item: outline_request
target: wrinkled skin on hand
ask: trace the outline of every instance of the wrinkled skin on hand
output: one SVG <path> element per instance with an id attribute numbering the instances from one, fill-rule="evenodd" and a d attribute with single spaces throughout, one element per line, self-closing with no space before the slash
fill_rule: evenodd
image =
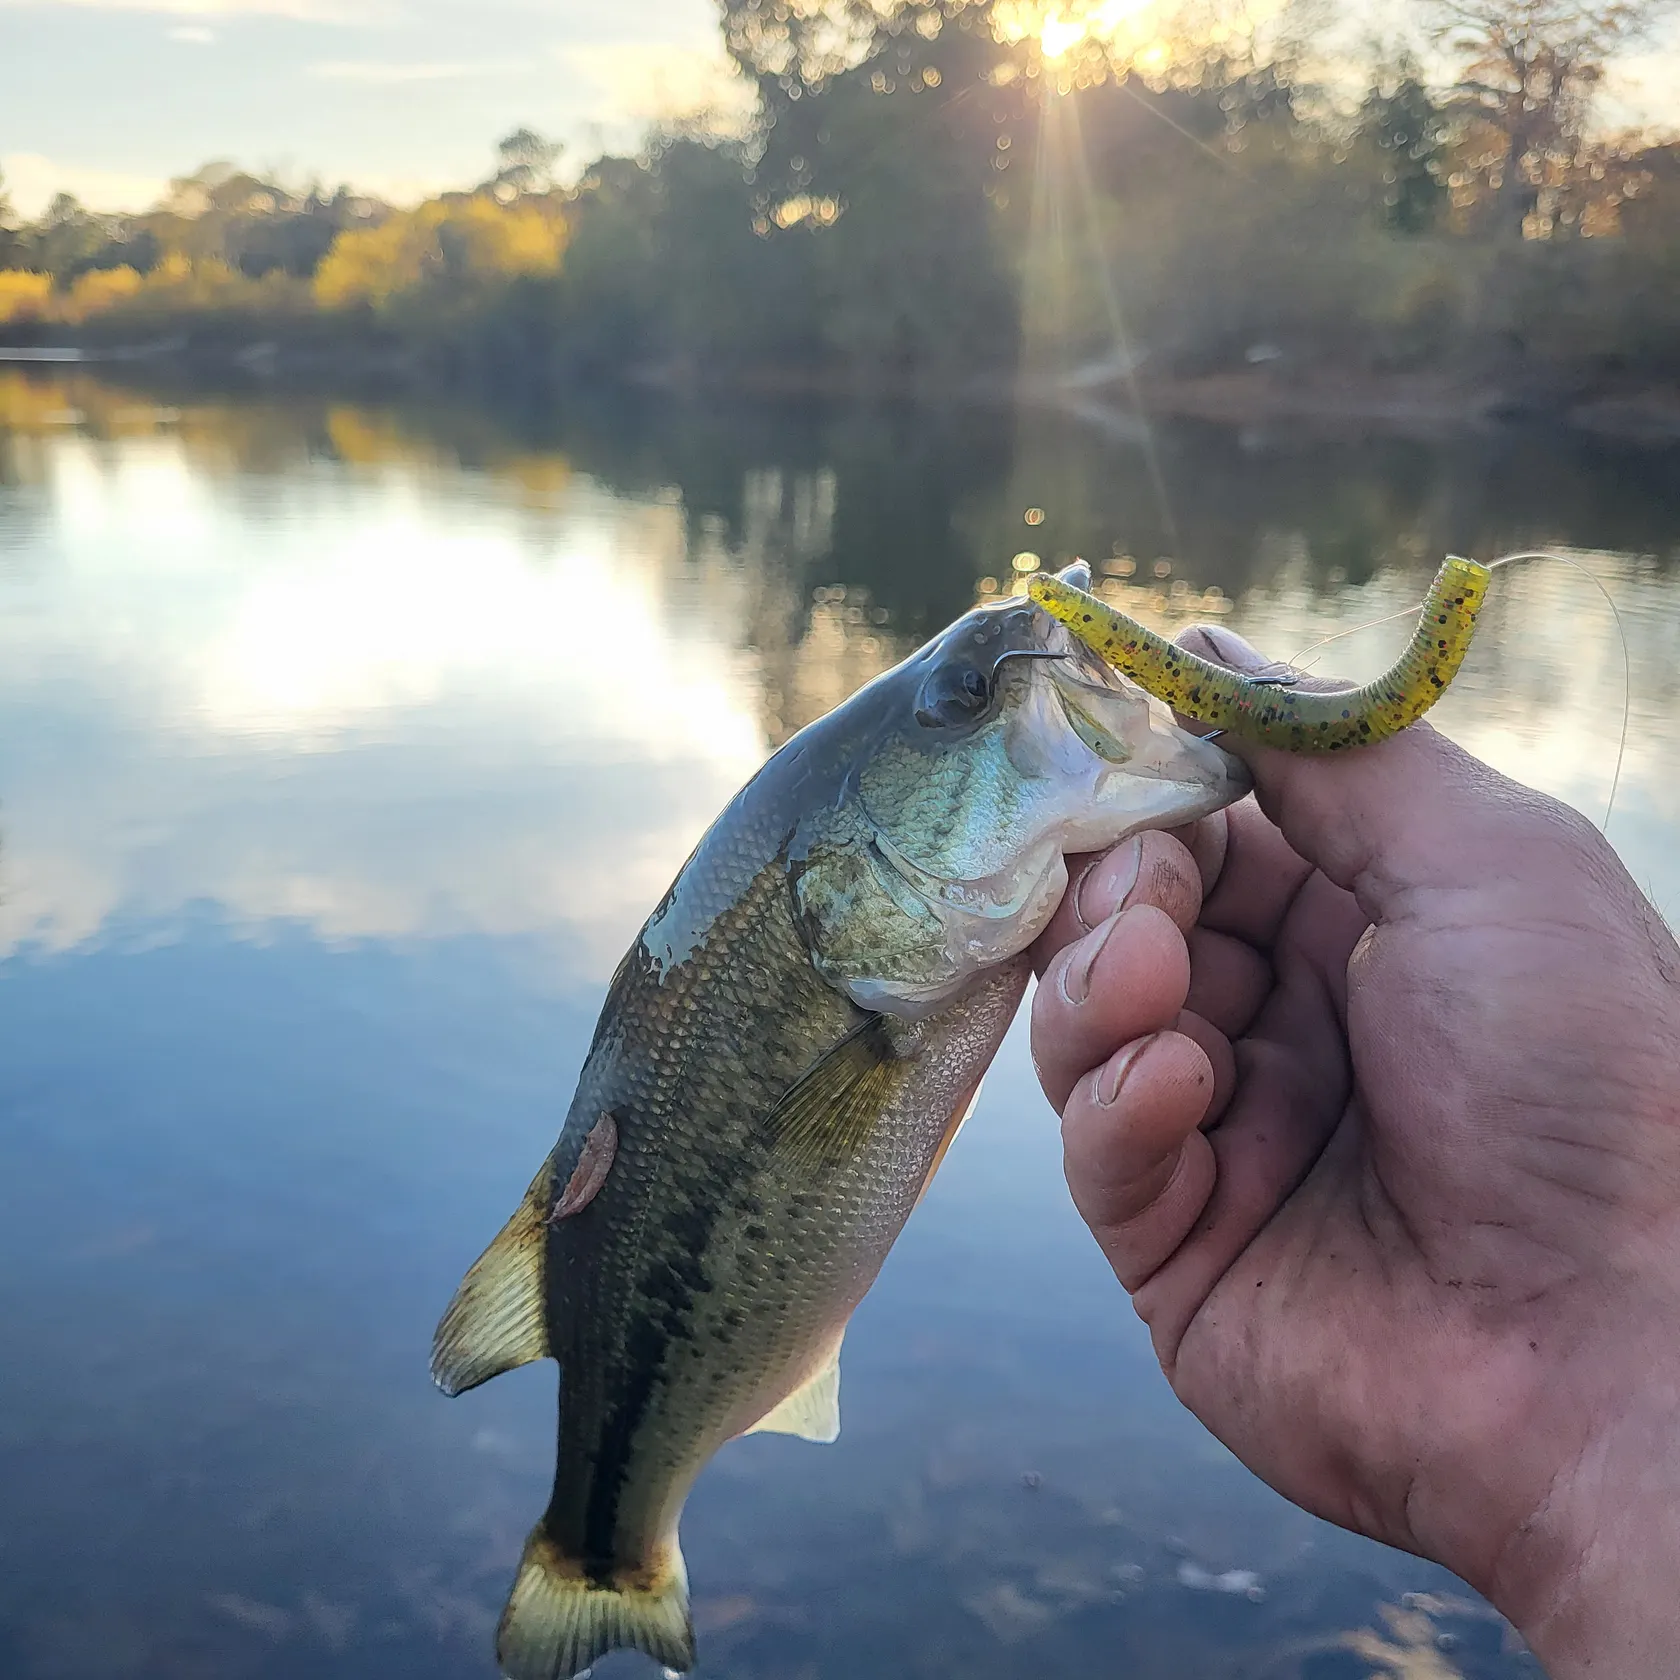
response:
<path id="1" fill-rule="evenodd" d="M 1680 950 L 1597 830 L 1557 803 L 1505 779 L 1422 725 L 1387 743 L 1329 762 L 1250 750 L 1259 796 L 1173 836 L 1152 833 L 1069 869 L 1073 885 L 1037 949 L 1034 1061 L 1061 1122 L 1073 1198 L 1145 1321 L 1173 1389 L 1216 1435 L 1281 1493 L 1331 1521 L 1445 1563 L 1515 1621 L 1554 1678 L 1672 1676 L 1680 1643 Z M 1260 659 L 1227 634 L 1193 631 L 1193 647 L 1213 658 Z"/>

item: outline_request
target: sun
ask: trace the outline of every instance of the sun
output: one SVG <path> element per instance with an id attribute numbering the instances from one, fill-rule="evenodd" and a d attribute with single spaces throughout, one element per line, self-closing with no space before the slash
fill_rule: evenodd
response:
<path id="1" fill-rule="evenodd" d="M 996 15 L 1006 39 L 1013 41 L 1035 40 L 1045 61 L 1056 62 L 1087 41 L 1121 58 L 1131 57 L 1158 36 L 1155 16 L 1160 0 L 1053 0 L 1047 5 L 1041 0 L 1016 0 L 1015 4 L 999 7 Z"/>
<path id="2" fill-rule="evenodd" d="M 1089 31 L 1085 21 L 1066 19 L 1059 9 L 1053 9 L 1048 13 L 1039 27 L 1038 34 L 1041 50 L 1045 59 L 1053 61 L 1060 58 L 1072 47 L 1087 37 Z"/>

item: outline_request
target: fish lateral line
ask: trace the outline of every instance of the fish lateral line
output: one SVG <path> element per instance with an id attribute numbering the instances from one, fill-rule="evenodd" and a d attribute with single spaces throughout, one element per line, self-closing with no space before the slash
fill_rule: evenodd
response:
<path id="1" fill-rule="evenodd" d="M 1195 655 L 1099 599 L 1055 576 L 1035 576 L 1028 584 L 1029 596 L 1084 644 L 1150 694 L 1180 712 L 1250 741 L 1298 753 L 1332 753 L 1390 738 L 1424 715 L 1445 691 L 1463 663 L 1488 587 L 1492 569 L 1474 561 L 1449 555 L 1431 586 L 1410 643 L 1388 671 L 1361 687 L 1333 693 L 1303 692 L 1272 677 L 1258 678 L 1235 672 Z"/>

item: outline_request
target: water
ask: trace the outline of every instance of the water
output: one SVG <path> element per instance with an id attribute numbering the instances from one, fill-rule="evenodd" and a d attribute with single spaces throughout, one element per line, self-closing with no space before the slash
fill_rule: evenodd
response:
<path id="1" fill-rule="evenodd" d="M 1230 621 L 1278 654 L 1415 600 L 1441 551 L 1572 543 L 1616 590 L 1633 644 L 1633 742 L 1611 833 L 1660 904 L 1680 890 L 1675 784 L 1658 756 L 1677 715 L 1677 459 L 1515 437 L 1406 442 L 1169 429 L 1156 442 L 1182 541 L 1171 555 L 1137 440 L 1084 422 L 591 406 L 517 426 L 466 412 L 157 394 L 6 372 L 0 402 L 0 1322 L 7 1330 L 0 1418 L 0 1673 L 18 1680 L 489 1676 L 491 1631 L 522 1536 L 544 1503 L 552 1460 L 553 1368 L 531 1367 L 453 1403 L 429 1388 L 424 1358 L 435 1315 L 553 1140 L 610 968 L 704 824 L 774 743 L 955 613 L 1020 550 L 1113 558 L 1116 591 L 1169 621 L 1229 604 Z M 1061 1187 L 1055 1128 L 1014 1035 L 975 1118 L 857 1317 L 845 1349 L 846 1433 L 832 1449 L 764 1436 L 727 1447 L 701 1481 L 684 1522 L 706 1677 L 1106 1675 L 1266 1680 L 1536 1673 L 1501 1623 L 1440 1571 L 1314 1523 L 1260 1487 L 1178 1407 Z M 1563 569 L 1507 573 L 1443 723 L 1496 762 L 1601 814 L 1620 709 L 1620 657 L 1591 589 Z M 1327 649 L 1325 667 L 1366 674 L 1404 633 L 1390 626 Z"/>

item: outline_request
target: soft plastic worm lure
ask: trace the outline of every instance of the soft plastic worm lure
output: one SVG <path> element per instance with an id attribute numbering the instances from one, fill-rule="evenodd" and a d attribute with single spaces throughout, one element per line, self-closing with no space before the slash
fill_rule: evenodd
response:
<path id="1" fill-rule="evenodd" d="M 1425 713 L 1446 689 L 1464 660 L 1491 575 L 1488 566 L 1449 556 L 1432 584 L 1410 645 L 1389 670 L 1366 686 L 1338 693 L 1305 693 L 1273 681 L 1241 675 L 1186 651 L 1089 594 L 1051 575 L 1033 576 L 1029 586 L 1031 597 L 1095 652 L 1151 694 L 1182 713 L 1249 740 L 1299 753 L 1333 752 L 1393 736 Z"/>

